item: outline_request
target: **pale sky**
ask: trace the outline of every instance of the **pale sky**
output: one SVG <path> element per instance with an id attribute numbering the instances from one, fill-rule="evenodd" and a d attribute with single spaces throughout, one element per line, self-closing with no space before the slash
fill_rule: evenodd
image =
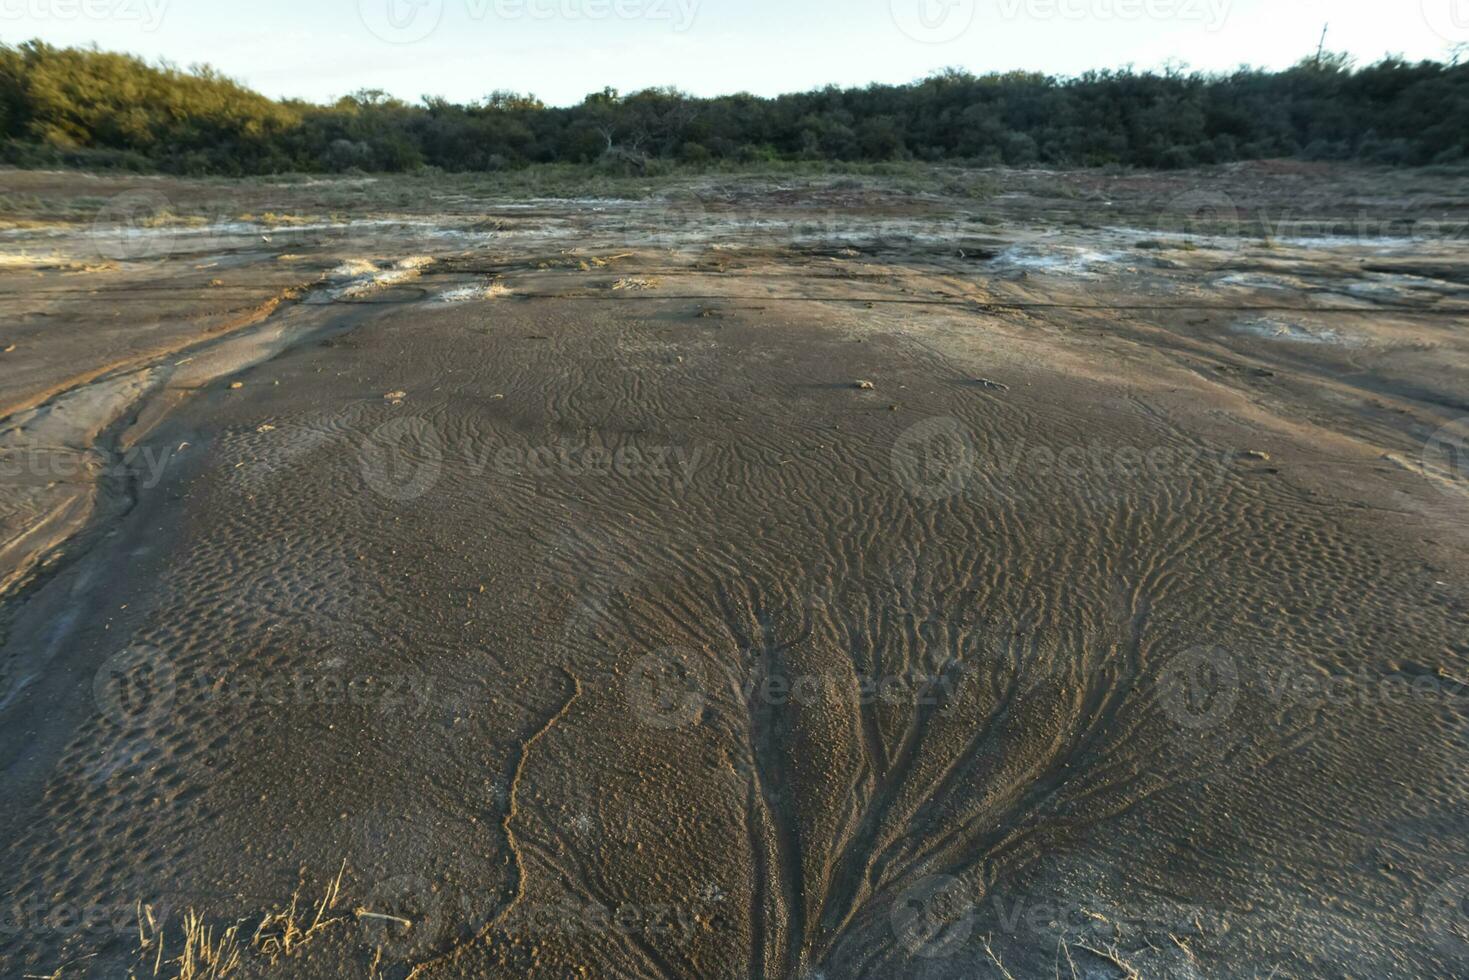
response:
<path id="1" fill-rule="evenodd" d="M 949 65 L 980 73 L 1021 68 L 1065 75 L 1102 67 L 1160 67 L 1172 59 L 1198 69 L 1227 69 L 1243 64 L 1282 68 L 1315 51 L 1323 25 L 1330 23 L 1328 46 L 1370 62 L 1387 53 L 1443 60 L 1455 43 L 1469 43 L 1469 0 L 249 0 L 0 0 L 0 39 L 10 44 L 35 37 L 60 45 L 89 44 L 184 64 L 205 62 L 267 94 L 325 101 L 360 88 L 380 88 L 412 102 L 427 94 L 471 101 L 499 88 L 533 92 L 552 104 L 569 104 L 609 84 L 624 91 L 669 84 L 702 96 L 744 91 L 770 95 L 822 86 L 911 81 Z"/>

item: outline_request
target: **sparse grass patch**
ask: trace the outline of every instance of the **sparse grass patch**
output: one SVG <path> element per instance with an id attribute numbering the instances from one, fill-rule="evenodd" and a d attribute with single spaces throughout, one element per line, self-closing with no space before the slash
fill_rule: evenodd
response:
<path id="1" fill-rule="evenodd" d="M 282 214 L 268 211 L 258 215 L 251 213 L 245 213 L 238 216 L 237 220 L 241 222 L 262 224 L 272 228 L 296 226 L 309 223 L 311 219 L 303 216 L 292 214 Z"/>
<path id="2" fill-rule="evenodd" d="M 348 921 L 347 916 L 335 914 L 342 899 L 342 885 L 346 862 L 328 885 L 320 899 L 302 908 L 299 886 L 286 908 L 265 913 L 247 942 L 241 931 L 244 918 L 222 929 L 210 923 L 199 911 L 190 909 L 183 918 L 178 946 L 174 947 L 165 923 L 158 922 L 150 905 L 137 905 L 137 977 L 151 977 L 160 980 L 224 980 L 242 970 L 248 960 L 258 960 L 271 967 L 297 954 L 310 941 L 328 929 Z"/>
<path id="3" fill-rule="evenodd" d="M 165 926 L 157 922 L 150 906 L 140 905 L 138 909 L 139 959 L 146 968 L 151 961 L 151 976 L 168 980 L 225 980 L 241 966 L 241 952 L 238 923 L 216 935 L 214 926 L 206 924 L 198 913 L 192 910 L 185 915 L 182 926 L 182 945 L 177 956 L 167 959 L 165 951 L 169 942 Z"/>
<path id="4" fill-rule="evenodd" d="M 274 963 L 283 957 L 288 957 L 322 931 L 345 919 L 331 915 L 340 900 L 342 879 L 345 872 L 345 861 L 336 877 L 316 904 L 308 926 L 304 915 L 298 919 L 300 888 L 293 894 L 290 905 L 286 910 L 267 915 L 256 929 L 251 941 L 251 947 Z"/>

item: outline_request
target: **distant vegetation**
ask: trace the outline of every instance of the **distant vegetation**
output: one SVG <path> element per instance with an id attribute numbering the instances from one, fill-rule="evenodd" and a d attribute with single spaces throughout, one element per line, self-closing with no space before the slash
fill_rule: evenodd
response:
<path id="1" fill-rule="evenodd" d="M 1469 66 L 1390 59 L 1355 70 L 1344 56 L 1315 57 L 1281 73 L 1246 69 L 1227 74 L 1096 72 L 1069 79 L 1030 73 L 975 75 L 954 69 L 910 85 L 822 90 L 767 99 L 745 94 L 701 100 L 664 88 L 626 94 L 608 88 L 569 108 L 547 107 L 533 97 L 500 92 L 467 106 L 428 96 L 412 106 L 372 90 L 356 93 L 327 106 L 295 101 L 274 102 L 206 68 L 155 67 L 131 56 L 33 43 L 0 47 L 0 160 L 21 166 L 68 165 L 224 175 L 300 172 L 399 172 L 435 167 L 450 171 L 508 171 L 539 163 L 599 164 L 610 172 L 653 175 L 675 166 L 711 167 L 780 161 L 876 162 L 909 160 L 987 165 L 1124 166 L 1171 168 L 1282 156 L 1412 166 L 1469 159 Z"/>

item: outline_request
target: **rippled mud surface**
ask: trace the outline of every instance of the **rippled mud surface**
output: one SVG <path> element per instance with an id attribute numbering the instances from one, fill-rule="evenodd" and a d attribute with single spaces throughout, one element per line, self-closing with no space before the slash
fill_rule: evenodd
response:
<path id="1" fill-rule="evenodd" d="M 1412 200 L 1369 198 L 1374 175 L 1263 170 L 1170 178 L 1006 174 L 990 203 L 817 182 L 799 188 L 702 184 L 643 201 L 441 202 L 438 215 L 366 210 L 345 220 L 52 226 L 6 233 L 3 292 L 0 547 L 5 858 L 0 863 L 0 974 L 179 977 L 186 954 L 252 977 L 1150 977 L 1459 976 L 1468 962 L 1469 456 L 1469 262 L 1452 230 L 1468 209 L 1454 182 L 1419 174 Z M 1410 213 L 1436 230 L 1333 237 L 1257 236 L 1254 221 L 1286 199 L 1384 227 Z"/>

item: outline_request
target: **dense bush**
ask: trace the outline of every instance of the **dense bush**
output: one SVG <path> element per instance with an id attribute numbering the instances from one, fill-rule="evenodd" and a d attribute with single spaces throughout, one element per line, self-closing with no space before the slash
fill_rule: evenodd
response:
<path id="1" fill-rule="evenodd" d="M 820 90 L 768 99 L 745 94 L 700 100 L 666 88 L 624 95 L 608 88 L 569 108 L 547 107 L 533 98 L 500 91 L 468 106 L 429 96 L 412 106 L 373 90 L 356 93 L 329 106 L 269 100 L 208 69 L 153 66 L 130 56 L 32 43 L 0 47 L 0 159 L 22 165 L 53 163 L 230 175 L 290 171 L 406 171 L 429 165 L 452 171 L 492 171 L 550 162 L 599 163 L 618 172 L 657 173 L 661 160 L 709 166 L 721 162 L 922 160 L 1014 165 L 1182 167 L 1258 158 L 1356 159 L 1390 166 L 1448 163 L 1469 158 L 1469 66 L 1389 59 L 1355 71 L 1341 55 L 1312 59 L 1282 73 L 1243 69 L 1230 74 L 1095 72 L 1069 79 L 1024 72 L 978 76 L 954 69 L 910 85 Z"/>

